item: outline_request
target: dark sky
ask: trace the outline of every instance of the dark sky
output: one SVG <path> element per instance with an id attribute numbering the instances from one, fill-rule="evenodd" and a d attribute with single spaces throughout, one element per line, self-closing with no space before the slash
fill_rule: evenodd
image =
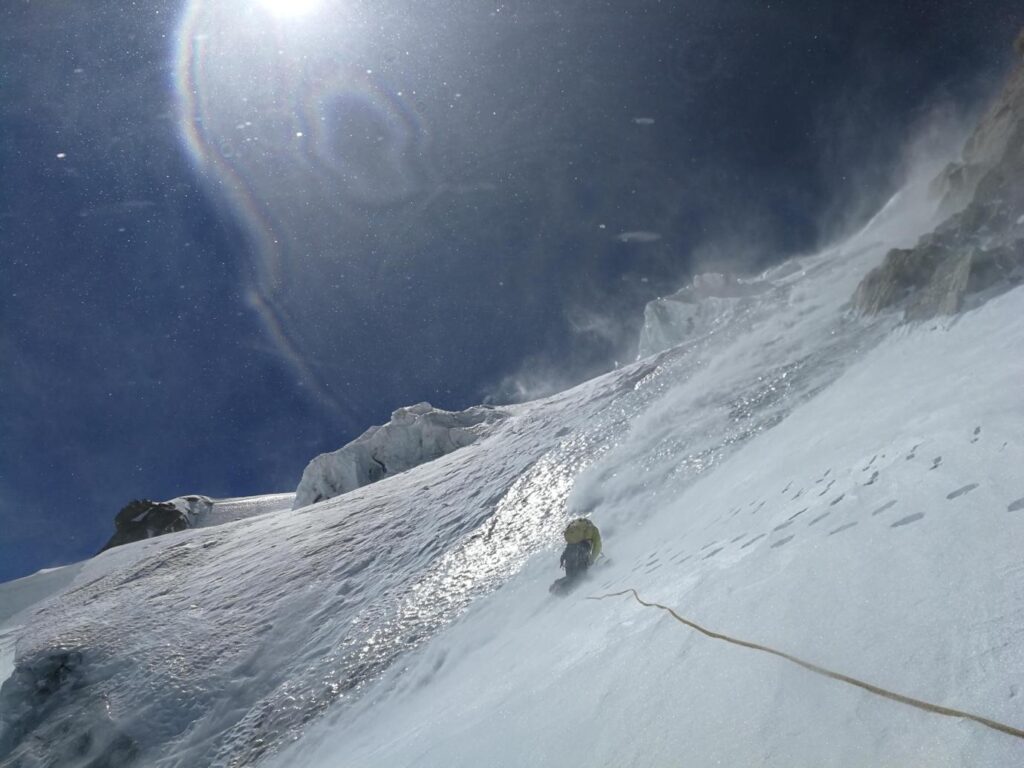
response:
<path id="1" fill-rule="evenodd" d="M 1019 1 L 924 0 L 601 2 L 549 0 L 487 5 L 433 0 L 310 0 L 308 13 L 281 17 L 270 0 L 33 2 L 12 0 L 0 14 L 0 581 L 92 555 L 112 532 L 114 513 L 133 497 L 164 499 L 189 492 L 221 496 L 292 490 L 309 458 L 340 446 L 400 406 L 422 400 L 450 408 L 544 393 L 633 359 L 644 302 L 678 287 L 695 267 L 753 268 L 810 247 L 861 217 L 893 190 L 907 141 L 937 117 L 968 114 L 998 85 L 1024 14 Z M 620 242 L 618 234 L 655 231 L 654 242 Z"/>

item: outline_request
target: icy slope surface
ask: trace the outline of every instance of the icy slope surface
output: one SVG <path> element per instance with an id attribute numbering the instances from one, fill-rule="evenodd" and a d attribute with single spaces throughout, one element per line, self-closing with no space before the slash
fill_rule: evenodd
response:
<path id="1" fill-rule="evenodd" d="M 15 648 L 17 639 L 33 608 L 68 586 L 83 565 L 78 563 L 57 568 L 45 569 L 26 577 L 0 584 L 0 684 L 10 676 L 14 669 Z"/>
<path id="2" fill-rule="evenodd" d="M 256 516 L 290 510 L 294 501 L 294 493 L 280 493 L 256 496 L 216 499 L 203 496 L 199 497 L 199 501 L 191 505 L 193 527 L 209 527 L 222 525 Z M 198 497 L 191 496 L 185 498 L 194 499 Z"/>
<path id="3" fill-rule="evenodd" d="M 569 504 L 582 497 L 605 532 L 610 561 L 569 599 L 549 597 L 555 553 L 533 557 L 505 588 L 477 602 L 466 615 L 373 688 L 356 707 L 299 742 L 276 764 L 295 766 L 713 766 L 1011 766 L 1024 764 L 1024 742 L 970 723 L 927 714 L 814 675 L 778 659 L 711 640 L 625 598 L 590 602 L 584 596 L 631 587 L 713 629 L 767 644 L 904 693 L 1024 726 L 1020 697 L 1024 684 L 1024 574 L 1019 543 L 1024 540 L 1024 322 L 1024 291 L 1017 290 L 954 322 L 898 332 L 847 370 L 837 382 L 685 489 L 673 478 L 689 457 L 686 449 L 667 450 L 657 406 L 636 420 L 626 440 L 580 476 Z M 681 408 L 673 430 L 684 432 L 688 413 Z"/>
<path id="4" fill-rule="evenodd" d="M 523 671 L 529 686 L 557 698 L 570 683 L 595 711 L 607 705 L 588 677 L 550 689 L 525 672 L 533 653 L 550 678 L 568 667 L 548 652 L 569 636 L 577 649 L 608 641 L 605 634 L 583 632 L 601 613 L 585 614 L 571 601 L 565 614 L 546 608 L 546 585 L 554 575 L 558 533 L 568 515 L 592 514 L 604 530 L 615 569 L 643 553 L 637 572 L 663 563 L 643 523 L 663 527 L 658 542 L 713 522 L 677 516 L 670 530 L 664 510 L 704 476 L 712 477 L 744 445 L 778 427 L 886 338 L 891 319 L 858 320 L 843 308 L 861 278 L 892 246 L 911 243 L 926 226 L 928 210 L 914 188 L 902 195 L 851 241 L 773 272 L 767 289 L 712 333 L 548 399 L 515 408 L 480 441 L 411 470 L 289 514 L 266 515 L 123 546 L 88 562 L 68 591 L 40 609 L 18 639 L 17 671 L 0 691 L 0 765 L 80 764 L 104 754 L 108 765 L 251 765 L 298 737 L 328 708 L 343 719 L 389 668 L 400 691 L 428 680 L 419 663 L 443 668 L 463 655 L 459 645 L 446 663 L 444 639 L 414 661 L 409 656 L 481 599 L 477 611 L 499 611 L 498 624 L 477 624 L 471 643 L 504 654 L 494 670 Z M 363 740 L 362 765 L 414 763 L 412 742 L 401 742 L 387 759 L 373 757 L 374 743 Z M 460 762 L 458 752 L 445 752 L 445 733 L 439 724 L 434 755 Z M 720 495 L 748 476 L 734 473 L 713 486 Z M 554 747 L 534 756 L 544 764 L 565 764 Z M 478 711 L 461 717 L 467 727 L 493 708 L 477 699 Z M 500 700 L 517 677 L 481 691 Z M 779 441 L 772 450 L 786 455 L 808 448 Z M 687 577 L 695 580 L 720 561 L 691 558 L 704 566 Z M 747 581 L 767 578 L 756 571 L 736 575 Z M 522 625 L 509 635 L 504 615 Z M 756 543 L 743 553 L 764 557 Z"/>

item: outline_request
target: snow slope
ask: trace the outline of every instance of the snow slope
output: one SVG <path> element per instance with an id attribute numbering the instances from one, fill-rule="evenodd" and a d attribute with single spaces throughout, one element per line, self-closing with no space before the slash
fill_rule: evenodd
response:
<path id="1" fill-rule="evenodd" d="M 520 765 L 1015 766 L 1024 762 L 1024 742 L 970 723 L 921 712 L 814 675 L 781 660 L 710 640 L 624 598 L 597 602 L 582 597 L 632 587 L 712 629 L 766 644 L 912 696 L 1024 726 L 1019 694 L 1024 686 L 1024 574 L 1019 543 L 1024 540 L 1024 413 L 1020 386 L 1024 379 L 1024 298 L 1018 290 L 955 322 L 897 332 L 772 430 L 761 434 L 688 488 L 669 494 L 644 490 L 670 486 L 671 465 L 661 459 L 656 433 L 646 424 L 579 478 L 577 487 L 606 531 L 611 561 L 568 601 L 546 596 L 553 558 L 535 558 L 509 585 L 474 608 L 348 712 L 290 749 L 277 765 L 414 766 Z"/>
<path id="2" fill-rule="evenodd" d="M 209 527 L 222 525 L 252 517 L 291 509 L 294 499 L 294 493 L 279 493 L 256 496 L 216 499 L 203 496 L 199 497 L 200 502 L 189 505 L 193 527 Z M 192 500 L 197 497 L 185 497 Z M 174 502 L 181 501 L 175 498 Z"/>

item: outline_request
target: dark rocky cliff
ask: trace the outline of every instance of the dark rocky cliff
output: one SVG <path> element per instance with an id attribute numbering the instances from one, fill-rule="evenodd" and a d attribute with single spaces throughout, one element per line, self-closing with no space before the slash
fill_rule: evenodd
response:
<path id="1" fill-rule="evenodd" d="M 883 264 L 867 275 L 854 294 L 854 306 L 866 314 L 891 309 L 903 310 L 906 320 L 919 320 L 969 309 L 1024 282 L 1024 30 L 1014 46 L 1020 56 L 1001 93 L 967 141 L 959 161 L 948 166 L 933 183 L 932 190 L 941 199 L 940 212 L 948 217 L 931 233 L 922 238 L 914 248 L 890 250 Z"/>

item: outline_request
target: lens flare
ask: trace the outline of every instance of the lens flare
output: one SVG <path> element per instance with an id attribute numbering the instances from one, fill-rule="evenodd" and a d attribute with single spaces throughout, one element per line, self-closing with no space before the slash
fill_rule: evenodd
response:
<path id="1" fill-rule="evenodd" d="M 280 18 L 295 17 L 306 15 L 316 9 L 319 4 L 320 0 L 259 0 L 260 5 L 262 6 L 273 15 Z"/>
<path id="2" fill-rule="evenodd" d="M 178 119 L 183 143 L 214 194 L 228 203 L 247 233 L 248 268 L 242 275 L 249 306 L 261 316 L 267 337 L 309 391 L 329 409 L 343 414 L 350 408 L 339 395 L 345 384 L 342 362 L 354 354 L 344 341 L 362 329 L 338 327 L 334 310 L 343 303 L 354 318 L 361 302 L 371 301 L 363 286 L 384 274 L 379 253 L 392 253 L 385 239 L 394 230 L 388 220 L 428 193 L 432 174 L 427 158 L 427 132 L 413 103 L 365 61 L 367 40 L 353 33 L 358 21 L 348 6 L 331 4 L 332 24 L 300 25 L 273 23 L 276 16 L 295 16 L 327 3 L 312 0 L 191 0 L 184 11 L 177 33 L 175 70 Z"/>

